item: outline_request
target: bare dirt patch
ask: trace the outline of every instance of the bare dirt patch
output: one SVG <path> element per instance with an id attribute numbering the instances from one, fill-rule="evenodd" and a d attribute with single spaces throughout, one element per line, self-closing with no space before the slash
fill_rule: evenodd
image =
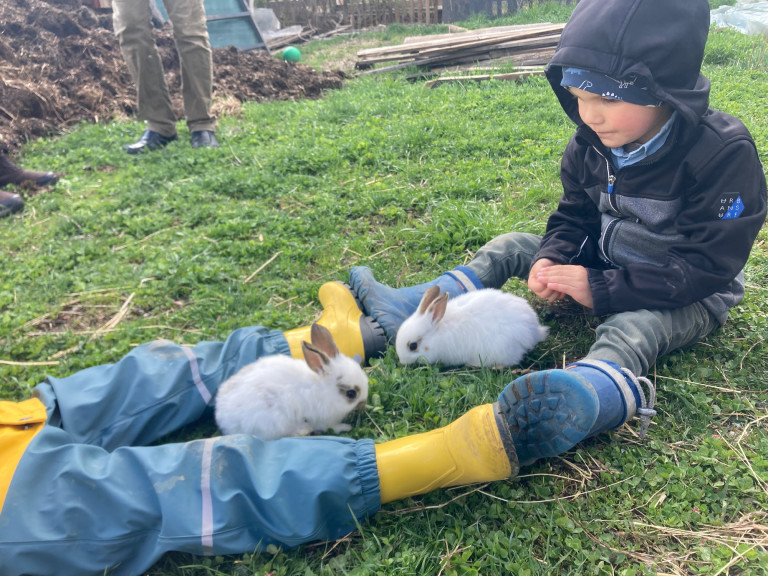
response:
<path id="1" fill-rule="evenodd" d="M 27 140 L 51 134 L 82 121 L 98 121 L 118 116 L 132 116 L 135 112 L 135 90 L 113 32 L 111 13 L 96 13 L 80 0 L 3 0 L 0 4 L 0 148 L 13 150 Z M 311 67 L 285 62 L 260 50 L 245 52 L 230 48 L 214 50 L 214 101 L 226 103 L 310 98 L 319 98 L 327 90 L 339 88 L 346 75 L 340 71 L 318 72 Z M 156 31 L 159 49 L 178 116 L 182 117 L 179 62 L 169 25 Z"/>

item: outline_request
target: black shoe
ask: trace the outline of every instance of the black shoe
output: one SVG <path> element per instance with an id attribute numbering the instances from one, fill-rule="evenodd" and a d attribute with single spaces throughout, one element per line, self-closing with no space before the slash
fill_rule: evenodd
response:
<path id="1" fill-rule="evenodd" d="M 155 150 L 164 147 L 173 141 L 177 139 L 176 135 L 168 137 L 160 134 L 151 130 L 146 130 L 140 139 L 135 143 L 128 145 L 122 147 L 128 154 L 139 154 L 151 150 Z"/>
<path id="2" fill-rule="evenodd" d="M 33 183 L 38 186 L 52 185 L 56 183 L 59 176 L 51 172 L 33 171 L 25 170 L 16 165 L 8 158 L 6 154 L 0 154 L 0 189 L 8 184 L 21 185 L 28 183 Z"/>
<path id="3" fill-rule="evenodd" d="M 51 186 L 57 183 L 58 179 L 58 175 L 52 172 L 46 172 L 42 173 L 32 172 L 32 174 L 42 174 L 36 178 L 35 183 L 38 186 L 45 186 L 49 185 Z"/>
<path id="4" fill-rule="evenodd" d="M 219 147 L 219 143 L 214 132 L 209 130 L 191 131 L 191 144 L 193 148 L 199 148 L 208 147 L 217 148 Z"/>
<path id="5" fill-rule="evenodd" d="M 24 207 L 24 201 L 19 195 L 4 191 L 0 191 L 0 218 L 8 216 L 11 214 L 21 211 Z"/>

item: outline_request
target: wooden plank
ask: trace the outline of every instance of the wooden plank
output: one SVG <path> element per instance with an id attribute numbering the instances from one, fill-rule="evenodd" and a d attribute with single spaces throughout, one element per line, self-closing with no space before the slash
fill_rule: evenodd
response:
<path id="1" fill-rule="evenodd" d="M 532 24 L 502 26 L 470 30 L 450 25 L 448 29 L 453 28 L 458 31 L 442 34 L 415 36 L 407 37 L 403 39 L 402 44 L 408 44 L 422 42 L 432 42 L 440 40 L 454 39 L 460 34 L 465 34 L 468 38 L 475 36 L 479 38 L 490 32 L 501 33 L 509 32 L 510 33 L 522 31 L 532 31 L 558 25 L 549 22 Z"/>
<path id="2" fill-rule="evenodd" d="M 489 46 L 500 47 L 541 46 L 542 42 L 547 45 L 559 39 L 559 34 L 549 36 L 506 40 L 502 37 L 498 38 L 492 38 L 467 42 L 460 42 L 455 44 L 450 47 L 450 52 L 457 52 L 469 49 L 484 48 Z M 424 56 L 428 57 L 434 54 L 445 53 L 446 49 L 443 47 L 427 48 L 420 51 L 419 56 Z"/>
<path id="3" fill-rule="evenodd" d="M 540 56 L 536 61 L 537 64 L 542 65 L 546 64 L 554 53 L 556 47 L 552 45 L 548 47 L 532 46 L 522 49 L 519 47 L 512 47 L 502 50 L 497 50 L 475 49 L 449 55 L 442 60 L 436 60 L 439 65 L 444 65 L 448 63 L 470 63 L 483 60 L 498 59 L 510 57 L 515 61 L 521 62 L 530 63 L 530 58 L 524 58 L 531 54 L 541 54 L 543 49 L 548 50 L 549 54 L 547 58 L 542 62 Z M 411 63 L 419 65 L 420 61 L 416 60 Z"/>
<path id="4" fill-rule="evenodd" d="M 551 34 L 559 35 L 564 25 L 557 24 L 535 29 L 514 31 L 488 32 L 478 35 L 465 36 L 466 33 L 450 35 L 446 38 L 435 40 L 427 40 L 394 46 L 374 48 L 361 50 L 357 53 L 358 59 L 367 60 L 381 56 L 401 53 L 411 55 L 423 50 L 438 49 L 458 49 L 463 47 L 497 43 L 503 41 L 510 41 L 518 39 L 523 39 Z"/>
<path id="5" fill-rule="evenodd" d="M 360 50 L 357 56 L 365 56 L 370 54 L 387 53 L 402 51 L 409 51 L 423 47 L 450 46 L 458 41 L 462 42 L 479 41 L 492 38 L 507 37 L 514 39 L 519 34 L 523 37 L 548 33 L 561 32 L 564 25 L 560 24 L 552 24 L 527 26 L 513 30 L 508 30 L 504 27 L 495 28 L 486 28 L 478 31 L 461 33 L 419 37 L 408 43 Z"/>
<path id="6" fill-rule="evenodd" d="M 476 65 L 478 61 L 492 60 L 497 64 L 509 63 L 518 67 L 523 66 L 530 66 L 541 67 L 547 65 L 555 53 L 555 49 L 553 48 L 547 51 L 525 52 L 514 54 L 498 54 L 489 53 L 479 56 L 472 56 L 461 59 L 452 60 L 450 64 L 457 65 Z"/>
<path id="7" fill-rule="evenodd" d="M 454 63 L 471 62 L 481 60 L 486 60 L 491 58 L 486 47 L 478 47 L 458 52 L 442 53 L 427 57 L 412 58 L 408 60 L 403 60 L 394 65 L 364 71 L 357 74 L 362 75 L 367 75 L 394 71 L 413 66 L 431 67 L 445 65 L 449 63 Z M 516 49 L 518 53 L 526 52 L 526 48 L 509 48 L 504 52 L 512 54 Z"/>
<path id="8" fill-rule="evenodd" d="M 425 87 L 433 88 L 442 84 L 460 82 L 471 81 L 478 82 L 491 80 L 510 81 L 520 81 L 531 76 L 544 75 L 544 70 L 538 71 L 530 71 L 507 73 L 498 74 L 494 75 L 490 74 L 482 75 L 457 76 L 449 77 L 443 77 L 432 80 L 425 83 Z"/>
<path id="9" fill-rule="evenodd" d="M 558 36 L 501 42 L 494 44 L 488 43 L 463 46 L 448 50 L 423 50 L 415 53 L 395 55 L 381 58 L 374 61 L 363 60 L 362 63 L 370 63 L 383 62 L 395 60 L 424 60 L 436 56 L 454 57 L 464 54 L 473 54 L 492 51 L 501 52 L 518 52 L 553 48 L 557 46 Z"/>
<path id="10" fill-rule="evenodd" d="M 450 47 L 438 49 L 423 49 L 413 52 L 408 52 L 383 56 L 377 58 L 359 59 L 355 65 L 359 68 L 369 67 L 376 63 L 399 61 L 410 64 L 415 63 L 419 65 L 431 63 L 436 58 L 450 59 L 479 54 L 491 51 L 498 53 L 511 53 L 529 50 L 538 50 L 549 47 L 556 47 L 559 35 L 544 36 L 544 37 L 505 41 L 505 38 L 466 43 L 457 43 Z"/>

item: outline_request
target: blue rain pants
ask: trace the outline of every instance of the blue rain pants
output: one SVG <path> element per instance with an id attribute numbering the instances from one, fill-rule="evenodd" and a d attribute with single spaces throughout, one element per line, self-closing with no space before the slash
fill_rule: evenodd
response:
<path id="1" fill-rule="evenodd" d="M 231 435 L 181 443 L 155 444 L 167 434 L 199 419 L 210 407 L 220 384 L 244 365 L 271 353 L 289 354 L 284 334 L 256 326 L 234 331 L 225 342 L 205 342 L 189 348 L 161 340 L 140 346 L 115 364 L 91 367 L 66 378 L 49 378 L 35 388 L 35 397 L 22 403 L 0 402 L 0 574 L 5 576 L 66 574 L 89 575 L 137 575 L 148 569 L 168 550 L 203 555 L 241 554 L 262 550 L 270 543 L 287 548 L 311 541 L 336 539 L 349 532 L 380 508 L 379 482 L 373 441 L 332 437 L 287 438 L 267 443 L 248 435 Z"/>

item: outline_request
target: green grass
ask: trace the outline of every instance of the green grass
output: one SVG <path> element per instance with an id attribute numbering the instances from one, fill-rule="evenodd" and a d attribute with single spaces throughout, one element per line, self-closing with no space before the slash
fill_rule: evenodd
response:
<path id="1" fill-rule="evenodd" d="M 84 124 L 59 137 L 32 142 L 23 149 L 22 165 L 67 173 L 54 189 L 29 199 L 25 213 L 2 221 L 4 260 L 0 275 L 0 360 L 17 364 L 0 364 L 0 397 L 21 400 L 48 373 L 62 376 L 91 365 L 115 361 L 139 343 L 161 337 L 187 343 L 225 337 L 233 328 L 256 323 L 283 330 L 308 324 L 318 315 L 317 290 L 324 281 L 345 280 L 351 265 L 370 265 L 387 284 L 406 285 L 424 280 L 465 261 L 491 237 L 511 229 L 541 232 L 559 196 L 558 161 L 572 129 L 543 79 L 446 86 L 431 90 L 398 77 L 354 79 L 322 100 L 245 105 L 241 116 L 220 119 L 220 150 L 192 150 L 185 136 L 163 151 L 134 159 L 119 149 L 142 131 L 137 123 Z M 519 478 L 482 486 L 439 491 L 385 506 L 375 518 L 341 541 L 240 556 L 205 558 L 169 553 L 149 573 L 154 575 L 469 574 L 768 574 L 768 357 L 765 342 L 768 338 L 768 232 L 763 229 L 746 270 L 748 293 L 723 329 L 692 348 L 661 359 L 651 374 L 659 386 L 658 415 L 643 441 L 631 427 L 587 441 L 565 455 L 525 468 Z M 520 371 L 558 366 L 583 354 L 592 342 L 595 321 L 589 315 L 536 305 L 552 333 L 516 370 L 442 370 L 436 367 L 400 367 L 392 350 L 371 368 L 371 403 L 349 436 L 382 441 L 446 424 L 472 406 L 491 401 Z M 767 69 L 751 55 L 760 42 L 728 31 L 712 34 L 705 72 L 713 82 L 712 105 L 740 116 L 752 131 L 764 162 L 768 152 Z M 525 296 L 524 285 L 511 281 L 507 289 Z M 186 432 L 191 437 L 211 431 L 209 424 Z"/>

